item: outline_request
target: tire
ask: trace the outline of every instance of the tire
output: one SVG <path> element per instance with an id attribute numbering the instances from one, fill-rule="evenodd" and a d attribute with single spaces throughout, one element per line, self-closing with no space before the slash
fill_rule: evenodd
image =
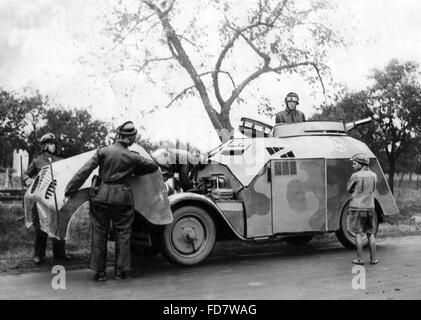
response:
<path id="1" fill-rule="evenodd" d="M 305 235 L 301 236 L 293 236 L 284 238 L 283 240 L 290 245 L 302 245 L 306 244 L 312 240 L 313 236 L 314 235 Z"/>
<path id="2" fill-rule="evenodd" d="M 204 209 L 194 206 L 188 206 L 177 209 L 173 214 L 173 221 L 170 225 L 166 225 L 160 235 L 160 250 L 163 255 L 172 262 L 180 265 L 191 266 L 202 262 L 212 251 L 215 245 L 216 239 L 216 231 L 215 224 L 211 216 Z"/>
<path id="3" fill-rule="evenodd" d="M 349 230 L 349 201 L 343 208 L 341 215 L 340 224 L 340 229 L 335 233 L 338 239 L 345 248 L 350 249 L 356 249 L 356 245 L 355 234 Z M 376 211 L 374 213 L 374 233 L 376 236 L 378 229 L 378 215 Z M 366 246 L 368 243 L 368 239 L 366 235 L 362 236 L 363 246 Z"/>

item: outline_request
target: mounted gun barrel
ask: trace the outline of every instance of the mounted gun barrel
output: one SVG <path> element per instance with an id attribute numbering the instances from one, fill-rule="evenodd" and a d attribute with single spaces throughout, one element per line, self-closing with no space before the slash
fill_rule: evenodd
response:
<path id="1" fill-rule="evenodd" d="M 352 122 L 349 122 L 345 124 L 345 128 L 346 132 L 348 132 L 357 127 L 364 124 L 368 123 L 372 121 L 372 119 L 371 117 L 367 117 L 367 118 L 360 120 Z"/>

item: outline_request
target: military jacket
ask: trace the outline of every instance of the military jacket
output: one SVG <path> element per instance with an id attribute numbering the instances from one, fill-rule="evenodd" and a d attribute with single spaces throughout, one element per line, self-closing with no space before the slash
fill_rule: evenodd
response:
<path id="1" fill-rule="evenodd" d="M 374 193 L 376 188 L 377 178 L 376 174 L 367 167 L 363 167 L 361 170 L 354 173 L 351 176 L 347 186 L 347 190 L 352 193 L 350 204 L 349 206 L 351 210 L 371 210 L 375 208 L 374 199 Z"/>
<path id="2" fill-rule="evenodd" d="M 133 206 L 133 196 L 130 188 L 125 179 L 131 175 L 139 175 L 151 173 L 159 169 L 154 162 L 139 155 L 138 153 L 130 151 L 124 144 L 118 141 L 112 145 L 98 149 L 91 159 L 76 173 L 66 187 L 64 195 L 68 196 L 76 192 L 90 175 L 93 170 L 99 166 L 99 176 L 101 183 L 96 194 L 92 197 L 92 201 L 108 205 L 121 206 Z"/>
<path id="3" fill-rule="evenodd" d="M 42 167 L 43 167 L 49 163 L 49 157 L 51 160 L 51 162 L 55 162 L 60 160 L 63 158 L 58 157 L 58 156 L 47 151 L 44 151 L 37 157 L 32 161 L 28 167 L 28 168 L 25 173 L 29 178 L 33 178 L 38 174 Z"/>
<path id="4" fill-rule="evenodd" d="M 302 122 L 306 121 L 305 116 L 303 113 L 296 109 L 295 110 L 291 110 L 287 108 L 286 109 L 276 114 L 275 120 L 276 124 L 280 123 L 293 122 Z"/>

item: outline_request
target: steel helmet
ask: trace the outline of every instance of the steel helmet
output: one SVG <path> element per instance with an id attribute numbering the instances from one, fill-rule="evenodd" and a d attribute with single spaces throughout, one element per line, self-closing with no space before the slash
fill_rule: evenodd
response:
<path id="1" fill-rule="evenodd" d="M 352 156 L 351 161 L 355 161 L 361 164 L 369 166 L 369 157 L 366 155 L 362 153 L 359 153 Z"/>
<path id="2" fill-rule="evenodd" d="M 137 133 L 137 129 L 134 126 L 133 122 L 132 121 L 128 121 L 119 126 L 117 130 L 119 135 L 124 136 L 131 136 L 136 134 Z"/>
<path id="3" fill-rule="evenodd" d="M 293 92 L 291 92 L 287 94 L 285 98 L 285 103 L 292 101 L 297 103 L 298 106 L 299 102 L 299 98 L 297 94 Z"/>
<path id="4" fill-rule="evenodd" d="M 49 143 L 54 143 L 56 142 L 56 138 L 54 134 L 52 133 L 47 133 L 43 135 L 40 139 L 40 143 L 41 145 Z"/>

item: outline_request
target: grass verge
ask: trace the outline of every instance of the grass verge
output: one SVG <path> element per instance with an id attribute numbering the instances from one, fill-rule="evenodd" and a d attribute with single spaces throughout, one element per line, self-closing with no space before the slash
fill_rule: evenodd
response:
<path id="1" fill-rule="evenodd" d="M 20 273 L 24 272 L 51 271 L 51 266 L 56 263 L 52 260 L 51 249 L 51 240 L 48 241 L 46 263 L 38 267 L 32 262 L 34 232 L 32 228 L 28 229 L 24 226 L 23 210 L 21 203 L 0 203 L 0 273 Z M 396 188 L 395 193 L 396 201 L 401 214 L 393 217 L 388 217 L 386 222 L 379 225 L 378 238 L 384 238 L 417 235 L 421 235 L 421 224 L 415 224 L 412 217 L 421 215 L 421 191 L 410 188 Z M 78 229 L 71 233 L 77 235 L 66 242 L 67 253 L 73 256 L 71 260 L 65 262 L 67 269 L 88 268 L 90 253 L 90 233 L 89 218 L 84 216 L 78 224 Z M 215 248 L 214 254 L 235 254 L 272 251 L 287 245 L 283 242 L 260 243 L 237 241 L 218 242 Z M 334 233 L 321 235 L 315 236 L 310 244 L 316 246 L 338 243 Z M 113 263 L 114 242 L 109 242 L 109 255 L 108 259 L 109 265 Z"/>

